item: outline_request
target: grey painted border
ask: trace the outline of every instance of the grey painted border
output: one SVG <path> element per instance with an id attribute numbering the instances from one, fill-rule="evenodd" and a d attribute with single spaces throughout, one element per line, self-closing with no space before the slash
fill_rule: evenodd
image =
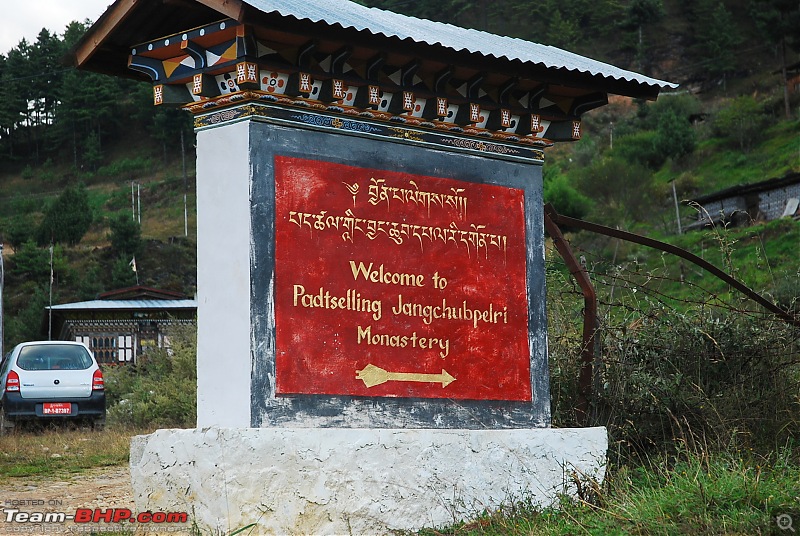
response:
<path id="1" fill-rule="evenodd" d="M 251 387 L 251 426 L 389 428 L 462 428 L 473 429 L 547 427 L 550 423 L 549 373 L 547 362 L 542 176 L 541 161 L 524 164 L 497 158 L 470 155 L 350 135 L 279 126 L 264 121 L 250 120 L 251 194 L 251 353 L 252 364 Z M 275 215 L 274 159 L 276 155 L 314 159 L 336 163 L 457 179 L 469 182 L 501 185 L 525 190 L 525 203 L 532 398 L 532 403 L 497 401 L 458 401 L 442 399 L 384 398 L 309 395 L 276 397 L 275 366 L 274 267 Z"/>

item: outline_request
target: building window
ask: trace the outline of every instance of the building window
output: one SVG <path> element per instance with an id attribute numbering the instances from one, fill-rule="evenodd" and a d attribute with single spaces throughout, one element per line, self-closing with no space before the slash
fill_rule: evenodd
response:
<path id="1" fill-rule="evenodd" d="M 98 363 L 107 364 L 122 364 L 132 362 L 135 356 L 134 347 L 134 336 L 127 334 L 123 335 L 119 334 L 103 333 L 105 334 L 79 335 L 75 337 L 76 341 L 85 344 L 93 352 Z"/>
<path id="2" fill-rule="evenodd" d="M 120 363 L 124 363 L 133 362 L 135 354 L 134 347 L 134 338 L 130 335 L 120 335 L 118 338 L 118 357 Z"/>

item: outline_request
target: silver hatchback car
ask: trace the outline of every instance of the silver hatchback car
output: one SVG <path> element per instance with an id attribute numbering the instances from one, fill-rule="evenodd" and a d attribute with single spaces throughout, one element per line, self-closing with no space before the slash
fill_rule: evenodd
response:
<path id="1" fill-rule="evenodd" d="M 22 421 L 37 421 L 50 422 L 58 420 L 81 421 L 101 429 L 105 422 L 106 404 L 103 374 L 91 352 L 81 343 L 65 341 L 35 341 L 20 343 L 8 354 L 0 367 L 0 385 L 2 389 L 0 400 L 0 433 L 4 433 L 14 428 L 15 424 Z"/>

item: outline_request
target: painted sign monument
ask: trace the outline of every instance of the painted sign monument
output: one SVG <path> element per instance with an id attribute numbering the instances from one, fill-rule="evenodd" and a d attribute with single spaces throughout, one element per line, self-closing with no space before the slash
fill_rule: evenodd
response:
<path id="1" fill-rule="evenodd" d="M 568 473 L 602 480 L 607 437 L 603 428 L 560 430 L 551 429 L 546 332 L 542 163 L 546 146 L 581 139 L 581 114 L 607 103 L 608 93 L 653 99 L 669 84 L 547 46 L 413 18 L 345 1 L 316 3 L 298 0 L 180 0 L 164 2 L 117 0 L 73 50 L 77 66 L 107 73 L 150 80 L 156 106 L 180 105 L 194 115 L 197 138 L 198 274 L 198 429 L 159 431 L 132 441 L 131 472 L 138 509 L 195 511 L 195 525 L 219 534 L 246 525 L 264 534 L 375 534 L 447 524 L 520 498 L 548 506 L 575 489 Z"/>

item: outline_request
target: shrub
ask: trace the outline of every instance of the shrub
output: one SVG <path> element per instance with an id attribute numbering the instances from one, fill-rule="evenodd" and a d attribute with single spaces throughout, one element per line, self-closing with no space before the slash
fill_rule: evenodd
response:
<path id="1" fill-rule="evenodd" d="M 608 347 L 616 347 L 617 358 L 606 364 L 600 403 L 614 428 L 632 443 L 644 447 L 663 444 L 673 438 L 688 434 L 699 436 L 720 448 L 740 439 L 750 444 L 759 442 L 760 438 L 777 438 L 787 425 L 797 425 L 792 416 L 798 414 L 796 395 L 800 385 L 792 373 L 793 363 L 798 358 L 797 351 L 791 352 L 790 334 L 779 326 L 767 328 L 741 316 L 704 314 L 672 315 L 668 321 L 644 321 L 630 334 L 620 337 L 618 332 L 606 334 Z"/>
<path id="2" fill-rule="evenodd" d="M 153 166 L 151 158 L 141 157 L 134 158 L 126 158 L 113 162 L 109 165 L 100 167 L 97 172 L 98 175 L 126 180 L 130 180 L 138 175 L 150 172 Z"/>
<path id="3" fill-rule="evenodd" d="M 696 144 L 696 136 L 692 127 L 687 118 L 677 115 L 670 111 L 662 115 L 659 119 L 654 142 L 654 150 L 658 157 L 663 162 L 670 158 L 676 159 L 689 154 L 694 151 Z"/>
<path id="4" fill-rule="evenodd" d="M 800 313 L 800 276 L 797 277 L 780 279 L 775 285 L 772 293 L 775 303 L 784 309 L 796 313 Z"/>
<path id="5" fill-rule="evenodd" d="M 656 148 L 658 133 L 654 130 L 644 130 L 616 138 L 614 144 L 614 148 L 606 153 L 613 157 L 622 161 L 647 167 L 650 169 L 658 169 L 664 161 L 663 157 L 659 153 Z"/>
<path id="6" fill-rule="evenodd" d="M 593 423 L 607 426 L 613 443 L 612 454 L 622 456 L 653 451 L 664 452 L 686 443 L 712 450 L 746 447 L 767 451 L 800 434 L 800 351 L 796 329 L 774 318 L 742 313 L 738 303 L 713 307 L 701 299 L 694 305 L 683 304 L 680 311 L 665 305 L 659 294 L 650 294 L 646 283 L 637 284 L 639 276 L 651 282 L 659 278 L 655 271 L 644 267 L 638 272 L 613 267 L 608 275 L 594 273 L 593 278 L 601 290 L 600 304 L 608 305 L 598 333 L 602 352 L 595 371 L 591 408 Z M 563 272 L 550 269 L 548 285 L 551 295 L 549 306 L 552 409 L 554 424 L 562 426 L 574 424 L 581 345 L 582 299 L 574 291 L 555 294 L 553 289 L 570 289 Z M 602 294 L 603 286 L 614 280 L 618 286 L 615 297 Z"/>
<path id="7" fill-rule="evenodd" d="M 15 194 L 14 198 L 11 201 L 11 208 L 13 212 L 17 214 L 27 214 L 37 212 L 41 209 L 41 204 L 39 200 L 33 197 L 26 196 L 22 194 Z"/>
<path id="8" fill-rule="evenodd" d="M 591 199 L 596 206 L 591 216 L 601 223 L 613 225 L 621 224 L 628 220 L 644 220 L 650 215 L 654 200 L 653 191 L 653 175 L 646 167 L 618 158 L 603 158 L 597 160 L 589 167 L 580 170 L 577 174 L 581 193 Z"/>
<path id="9" fill-rule="evenodd" d="M 155 349 L 139 357 L 137 364 L 109 367 L 104 370 L 108 409 L 108 418 L 110 423 L 141 427 L 194 427 L 196 423 L 196 331 L 193 325 L 171 329 L 168 338 L 170 345 L 168 349 Z"/>
<path id="10" fill-rule="evenodd" d="M 656 130 L 665 116 L 672 115 L 686 121 L 689 125 L 689 118 L 693 115 L 699 114 L 702 110 L 702 104 L 697 98 L 689 94 L 681 94 L 679 95 L 664 95 L 655 102 L 645 107 L 644 109 L 643 128 L 651 130 Z"/>
<path id="11" fill-rule="evenodd" d="M 569 182 L 569 179 L 563 175 L 558 175 L 551 180 L 546 182 L 544 186 L 544 196 L 545 202 L 552 204 L 557 212 L 565 216 L 581 219 L 586 215 L 591 207 L 591 200 L 577 191 Z"/>
<path id="12" fill-rule="evenodd" d="M 719 136 L 724 137 L 736 142 L 741 150 L 746 152 L 751 148 L 754 141 L 760 138 L 761 131 L 767 124 L 768 118 L 764 113 L 760 105 L 753 97 L 745 95 L 732 100 L 729 104 L 718 111 L 714 120 L 714 129 Z"/>
<path id="13" fill-rule="evenodd" d="M 45 282 L 49 274 L 49 255 L 48 250 L 38 247 L 36 243 L 29 239 L 18 246 L 15 246 L 15 254 L 12 259 L 13 265 L 11 270 L 13 274 L 22 276 L 35 281 Z"/>

